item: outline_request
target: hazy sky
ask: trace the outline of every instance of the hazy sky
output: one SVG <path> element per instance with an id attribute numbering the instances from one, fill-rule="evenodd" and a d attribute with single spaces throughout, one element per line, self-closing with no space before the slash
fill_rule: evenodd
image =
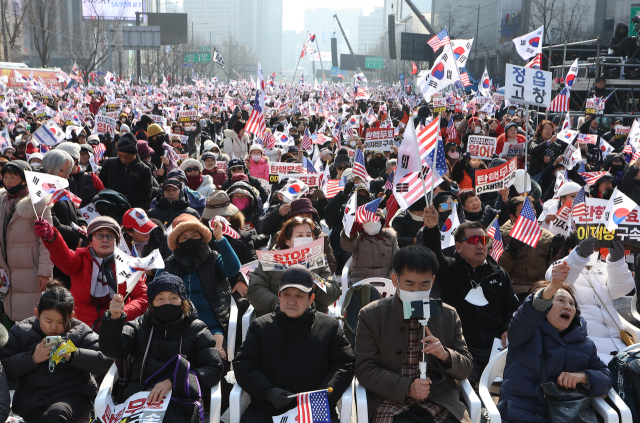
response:
<path id="1" fill-rule="evenodd" d="M 324 0 L 320 2 L 316 0 L 283 0 L 283 30 L 293 30 L 300 31 L 304 29 L 304 13 L 305 9 L 322 8 L 333 8 L 338 9 L 346 7 L 353 8 L 362 7 L 364 15 L 367 15 L 374 10 L 374 7 L 382 7 L 384 4 L 384 0 Z"/>

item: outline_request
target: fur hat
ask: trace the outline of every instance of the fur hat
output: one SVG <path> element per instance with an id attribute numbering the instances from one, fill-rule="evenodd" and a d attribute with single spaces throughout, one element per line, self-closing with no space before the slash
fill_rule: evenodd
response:
<path id="1" fill-rule="evenodd" d="M 185 160 L 180 166 L 180 170 L 181 169 L 186 172 L 186 168 L 187 169 L 191 167 L 194 166 L 198 167 L 198 168 L 201 174 L 203 171 L 203 165 L 199 161 L 190 158 L 190 159 Z"/>
<path id="2" fill-rule="evenodd" d="M 173 229 L 169 234 L 167 240 L 168 245 L 171 250 L 174 251 L 178 248 L 178 238 L 184 231 L 192 229 L 200 233 L 202 237 L 203 243 L 209 243 L 212 238 L 211 230 L 201 223 L 198 218 L 189 214 L 181 214 L 173 220 Z"/>

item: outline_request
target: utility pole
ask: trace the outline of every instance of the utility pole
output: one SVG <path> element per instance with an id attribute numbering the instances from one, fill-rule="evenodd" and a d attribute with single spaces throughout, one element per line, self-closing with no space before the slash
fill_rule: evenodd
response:
<path id="1" fill-rule="evenodd" d="M 138 50 L 136 50 L 136 80 L 137 80 L 136 84 L 140 86 L 141 78 L 141 52 L 138 48 Z M 135 12 L 136 16 L 136 26 L 140 26 L 140 16 L 141 12 Z"/>

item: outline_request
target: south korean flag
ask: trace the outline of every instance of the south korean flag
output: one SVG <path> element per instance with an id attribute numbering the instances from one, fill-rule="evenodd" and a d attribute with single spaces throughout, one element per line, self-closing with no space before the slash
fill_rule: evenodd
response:
<path id="1" fill-rule="evenodd" d="M 439 92 L 456 81 L 460 80 L 460 76 L 456 64 L 455 57 L 449 43 L 443 49 L 441 55 L 437 58 L 433 67 L 429 73 L 418 78 L 417 84 L 427 103 L 435 93 Z"/>

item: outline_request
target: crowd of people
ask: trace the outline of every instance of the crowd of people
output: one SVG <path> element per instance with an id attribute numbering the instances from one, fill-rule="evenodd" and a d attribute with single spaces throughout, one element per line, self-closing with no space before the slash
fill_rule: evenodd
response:
<path id="1" fill-rule="evenodd" d="M 59 96 L 36 95 L 38 102 L 54 110 L 78 111 L 87 107 L 80 125 L 60 121 L 67 138 L 51 147 L 37 134 L 48 119 L 27 106 L 22 93 L 14 93 L 3 102 L 0 208 L 0 275 L 6 276 L 0 331 L 0 422 L 13 412 L 28 423 L 89 421 L 99 382 L 114 362 L 121 376 L 118 397 L 123 400 L 138 392 L 149 392 L 149 404 L 173 394 L 164 422 L 202 422 L 208 389 L 220 383 L 225 411 L 232 385 L 224 377 L 233 368 L 234 379 L 252 398 L 241 419 L 245 423 L 264 423 L 296 406 L 295 394 L 328 389 L 331 422 L 338 422 L 336 404 L 355 376 L 367 391 L 368 417 L 373 423 L 436 422 L 470 422 L 469 412 L 459 396 L 458 382 L 465 379 L 476 386 L 498 343 L 509 351 L 498 406 L 505 422 L 551 422 L 541 382 L 551 381 L 589 396 L 603 395 L 613 386 L 607 363 L 627 344 L 613 300 L 633 292 L 638 281 L 625 244 L 613 239 L 604 250 L 593 237 L 579 238 L 575 229 L 560 233 L 554 226 L 563 206 L 579 195 L 607 201 L 616 188 L 640 204 L 640 165 L 628 150 L 619 119 L 606 129 L 595 115 L 580 116 L 573 124 L 581 133 L 596 136 L 595 145 L 574 140 L 582 158 L 579 167 L 566 168 L 560 120 L 532 119 L 516 105 L 500 105 L 493 114 L 471 107 L 434 113 L 428 103 L 398 87 L 370 87 L 363 99 L 341 85 L 273 90 L 263 110 L 266 130 L 259 134 L 252 121 L 254 90 L 248 82 L 227 85 L 157 88 L 155 94 L 133 87 L 105 88 L 102 93 L 71 89 Z M 419 130 L 438 119 L 446 167 L 433 191 L 403 207 L 394 185 L 399 147 L 413 126 Z M 513 185 L 477 195 L 475 172 L 507 163 L 507 145 L 523 144 Z M 279 268 L 259 258 L 261 251 L 295 249 L 322 239 L 324 264 L 309 269 L 305 261 Z M 164 263 L 145 269 L 134 287 L 119 275 L 119 251 L 141 259 L 157 253 Z M 28 171 L 54 176 L 69 182 L 65 197 L 52 193 L 33 204 Z M 509 236 L 524 207 L 532 208 L 542 229 L 535 247 Z M 431 317 L 426 327 L 404 314 L 407 302 L 441 298 L 442 313 Z M 356 299 L 354 336 L 344 336 L 345 319 L 335 319 L 328 311 L 345 295 Z M 495 156 L 472 159 L 467 144 L 473 134 L 497 138 Z M 386 150 L 364 149 L 369 128 L 392 128 L 396 143 Z M 388 278 L 396 291 L 389 297 L 350 286 L 369 278 Z M 253 306 L 256 321 L 229 337 L 232 302 L 241 316 Z M 115 132 L 97 130 L 93 123 L 111 104 L 118 105 Z M 53 336 L 77 347 L 56 363 Z M 488 230 L 497 221 L 505 252 L 494 258 L 495 234 Z M 349 221 L 350 208 L 373 204 L 367 215 Z M 453 218 L 460 223 L 446 246 L 443 236 Z M 179 111 L 198 110 L 198 119 L 184 122 Z M 173 362 L 185 372 L 164 374 L 166 365 Z M 229 362 L 229 339 L 236 339 L 235 357 Z M 317 184 L 307 184 L 300 174 L 316 174 Z M 607 140 L 612 149 L 603 155 L 601 140 Z M 426 379 L 419 374 L 425 352 Z M 584 173 L 602 173 L 585 183 Z M 196 384 L 182 383 L 193 376 Z"/>

